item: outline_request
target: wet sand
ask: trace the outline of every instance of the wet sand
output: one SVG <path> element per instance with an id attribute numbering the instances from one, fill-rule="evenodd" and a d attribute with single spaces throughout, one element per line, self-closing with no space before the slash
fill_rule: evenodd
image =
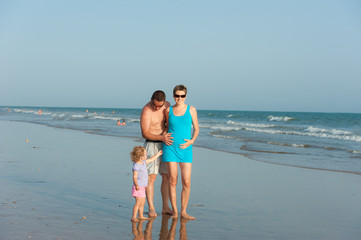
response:
<path id="1" fill-rule="evenodd" d="M 156 193 L 155 203 L 159 216 L 154 219 L 135 224 L 130 221 L 134 201 L 131 196 L 132 175 L 129 154 L 133 146 L 143 144 L 133 139 L 88 134 L 80 131 L 53 128 L 27 123 L 0 121 L 0 239 L 132 239 L 136 238 L 156 239 L 361 239 L 361 176 L 352 174 L 321 171 L 282 166 L 252 161 L 243 156 L 194 147 L 194 159 L 189 214 L 198 217 L 196 221 L 173 220 L 160 214 L 161 201 L 160 192 Z M 156 183 L 156 189 L 160 189 L 160 177 Z M 178 197 L 182 187 L 179 182 Z"/>

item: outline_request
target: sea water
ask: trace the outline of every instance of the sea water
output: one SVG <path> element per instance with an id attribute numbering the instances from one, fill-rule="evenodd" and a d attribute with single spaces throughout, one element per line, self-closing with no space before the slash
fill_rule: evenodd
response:
<path id="1" fill-rule="evenodd" d="M 198 110 L 200 133 L 195 145 L 201 147 L 230 152 L 244 155 L 251 159 L 270 163 L 323 170 L 337 171 L 356 174 L 361 174 L 361 114 L 351 113 L 320 113 L 298 112 L 268 112 L 246 111 Z M 129 137 L 142 139 L 140 128 L 140 119 L 141 109 L 91 108 L 43 107 L 24 107 L 2 106 L 0 110 L 0 120 L 20 121 L 46 125 L 53 127 L 71 129 L 84 131 L 89 133 L 123 137 Z M 118 120 L 127 122 L 125 127 L 117 125 Z"/>

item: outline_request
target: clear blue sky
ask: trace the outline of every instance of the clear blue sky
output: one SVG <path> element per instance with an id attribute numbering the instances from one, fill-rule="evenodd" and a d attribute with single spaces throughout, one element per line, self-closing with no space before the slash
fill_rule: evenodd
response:
<path id="1" fill-rule="evenodd" d="M 199 109 L 342 112 L 361 112 L 361 0 L 302 0 L 296 1 L 282 0 L 261 0 L 249 1 L 235 0 L 215 1 L 209 0 L 177 1 L 121 0 L 115 1 L 31 0 L 0 0 L 0 105 L 99 107 L 141 108 L 156 89 L 165 90 L 172 104 L 171 92 L 174 86 L 183 83 L 189 88 L 188 103 Z"/>

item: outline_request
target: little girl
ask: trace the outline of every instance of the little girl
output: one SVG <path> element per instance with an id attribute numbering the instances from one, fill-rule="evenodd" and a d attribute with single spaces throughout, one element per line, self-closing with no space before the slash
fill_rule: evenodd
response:
<path id="1" fill-rule="evenodd" d="M 145 148 L 141 146 L 136 146 L 131 153 L 131 159 L 133 162 L 133 180 L 132 195 L 136 201 L 133 210 L 133 215 L 130 221 L 138 222 L 137 215 L 139 211 L 139 220 L 147 220 L 150 218 L 143 217 L 143 213 L 145 202 L 146 195 L 145 190 L 148 184 L 148 175 L 147 168 L 146 164 L 151 162 L 157 159 L 163 153 L 162 150 L 147 160 L 147 154 Z"/>

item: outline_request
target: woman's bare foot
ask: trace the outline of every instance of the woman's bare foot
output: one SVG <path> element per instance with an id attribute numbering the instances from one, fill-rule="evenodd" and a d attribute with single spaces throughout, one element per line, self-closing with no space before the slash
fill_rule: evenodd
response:
<path id="1" fill-rule="evenodd" d="M 178 218 L 178 212 L 174 212 L 171 216 L 171 218 Z"/>
<path id="2" fill-rule="evenodd" d="M 154 211 L 149 211 L 148 215 L 150 216 L 148 217 L 157 217 L 157 213 L 153 210 Z"/>
<path id="3" fill-rule="evenodd" d="M 142 216 L 141 217 L 140 215 L 139 220 L 149 220 L 150 218 Z"/>
<path id="4" fill-rule="evenodd" d="M 131 218 L 131 221 L 134 222 L 138 222 L 140 221 L 136 218 Z"/>
<path id="5" fill-rule="evenodd" d="M 181 217 L 189 220 L 196 220 L 196 218 L 187 214 L 188 213 L 183 213 L 182 212 Z"/>

